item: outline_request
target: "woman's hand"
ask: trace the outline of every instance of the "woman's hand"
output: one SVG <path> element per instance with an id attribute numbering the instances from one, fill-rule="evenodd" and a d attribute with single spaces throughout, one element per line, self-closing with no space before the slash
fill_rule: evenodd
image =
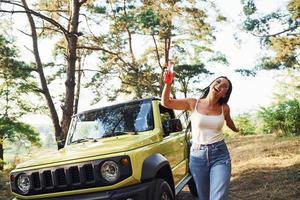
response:
<path id="1" fill-rule="evenodd" d="M 164 83 L 169 85 L 172 84 L 175 74 L 176 73 L 169 71 L 167 68 L 164 73 Z"/>
<path id="2" fill-rule="evenodd" d="M 165 71 L 164 72 L 164 83 L 169 85 L 172 84 L 175 74 L 173 70 L 174 64 L 175 64 L 174 61 L 170 61 L 167 63 L 167 67 Z"/>

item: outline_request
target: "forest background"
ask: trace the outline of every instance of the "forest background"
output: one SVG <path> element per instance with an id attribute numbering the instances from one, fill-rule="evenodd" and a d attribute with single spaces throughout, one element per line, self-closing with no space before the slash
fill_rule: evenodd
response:
<path id="1" fill-rule="evenodd" d="M 57 148 L 55 142 L 65 138 L 73 115 L 80 111 L 131 99 L 137 99 L 152 96 L 160 96 L 163 87 L 162 76 L 165 64 L 170 59 L 175 60 L 176 77 L 173 89 L 173 96 L 177 98 L 186 97 L 194 97 L 218 75 L 227 75 L 233 82 L 233 92 L 229 103 L 235 120 L 241 130 L 238 136 L 225 129 L 227 137 L 237 137 L 241 135 L 271 134 L 282 137 L 297 137 L 300 133 L 300 68 L 299 57 L 300 36 L 299 32 L 300 14 L 300 0 L 257 1 L 253 0 L 231 0 L 226 3 L 220 0 L 149 0 L 145 1 L 133 0 L 112 0 L 104 1 L 82 0 L 59 0 L 55 1 L 23 0 L 18 1 L 0 0 L 0 12 L 1 16 L 0 35 L 0 168 L 4 176 L 18 163 L 31 157 L 35 148 L 44 150 Z"/>

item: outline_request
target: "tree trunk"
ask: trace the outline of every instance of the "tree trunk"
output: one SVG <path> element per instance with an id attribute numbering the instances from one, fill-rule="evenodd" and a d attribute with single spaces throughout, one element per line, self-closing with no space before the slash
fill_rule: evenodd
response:
<path id="1" fill-rule="evenodd" d="M 1 134 L 0 139 L 0 170 L 1 172 L 4 168 L 4 153 L 3 144 L 4 140 L 3 142 L 3 137 Z"/>
<path id="2" fill-rule="evenodd" d="M 78 110 L 79 99 L 80 95 L 81 77 L 81 57 L 78 57 L 77 66 L 77 71 L 76 69 L 77 75 L 77 79 L 76 92 L 75 96 L 74 109 L 74 114 L 77 114 Z"/>
<path id="3" fill-rule="evenodd" d="M 75 83 L 75 72 L 77 55 L 78 27 L 79 20 L 80 2 L 77 0 L 73 0 L 72 3 L 72 11 L 70 20 L 69 33 L 67 36 L 68 43 L 67 56 L 68 62 L 66 71 L 67 75 L 67 78 L 65 82 L 66 87 L 65 98 L 65 103 L 63 107 L 62 126 L 62 132 L 63 138 L 66 138 L 70 123 L 73 114 L 74 106 Z"/>
<path id="4" fill-rule="evenodd" d="M 43 67 L 40 56 L 38 46 L 38 40 L 35 23 L 33 19 L 33 18 L 29 12 L 26 12 L 27 18 L 28 18 L 32 34 L 33 48 L 33 52 L 34 54 L 37 67 L 37 71 L 39 75 L 42 88 L 42 92 L 46 99 L 47 103 L 50 113 L 52 121 L 54 127 L 56 140 L 60 140 L 61 138 L 61 127 L 59 121 L 58 115 L 55 108 L 52 98 L 49 91 L 46 79 L 44 74 Z M 22 5 L 23 3 L 24 8 L 28 10 L 28 6 L 26 0 L 22 0 Z"/>

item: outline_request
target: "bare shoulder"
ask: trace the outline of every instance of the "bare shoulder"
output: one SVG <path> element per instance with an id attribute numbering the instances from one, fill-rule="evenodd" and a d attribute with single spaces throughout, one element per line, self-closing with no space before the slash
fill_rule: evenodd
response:
<path id="1" fill-rule="evenodd" d="M 224 113 L 227 114 L 231 113 L 230 112 L 230 108 L 228 104 L 223 104 Z"/>
<path id="2" fill-rule="evenodd" d="M 193 98 L 188 98 L 188 102 L 190 107 L 190 110 L 193 111 L 196 105 L 197 101 L 197 99 Z"/>

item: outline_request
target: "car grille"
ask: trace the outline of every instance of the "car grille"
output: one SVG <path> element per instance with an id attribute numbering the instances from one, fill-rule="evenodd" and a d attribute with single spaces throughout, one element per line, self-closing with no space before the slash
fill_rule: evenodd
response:
<path id="1" fill-rule="evenodd" d="M 27 195 L 41 194 L 79 189 L 105 186 L 114 184 L 115 183 L 110 183 L 103 179 L 100 172 L 100 168 L 102 164 L 105 160 L 97 160 L 84 163 L 81 163 L 70 165 L 61 166 L 54 168 L 41 169 L 36 171 L 31 171 L 23 172 L 30 176 L 32 185 L 30 192 Z M 121 181 L 127 178 L 132 175 L 131 165 L 125 166 L 118 164 L 120 168 L 121 175 L 117 182 Z M 121 158 L 124 158 L 124 156 L 111 159 L 117 163 L 120 163 Z M 12 190 L 17 193 L 19 193 L 15 184 L 17 183 L 12 183 Z"/>

